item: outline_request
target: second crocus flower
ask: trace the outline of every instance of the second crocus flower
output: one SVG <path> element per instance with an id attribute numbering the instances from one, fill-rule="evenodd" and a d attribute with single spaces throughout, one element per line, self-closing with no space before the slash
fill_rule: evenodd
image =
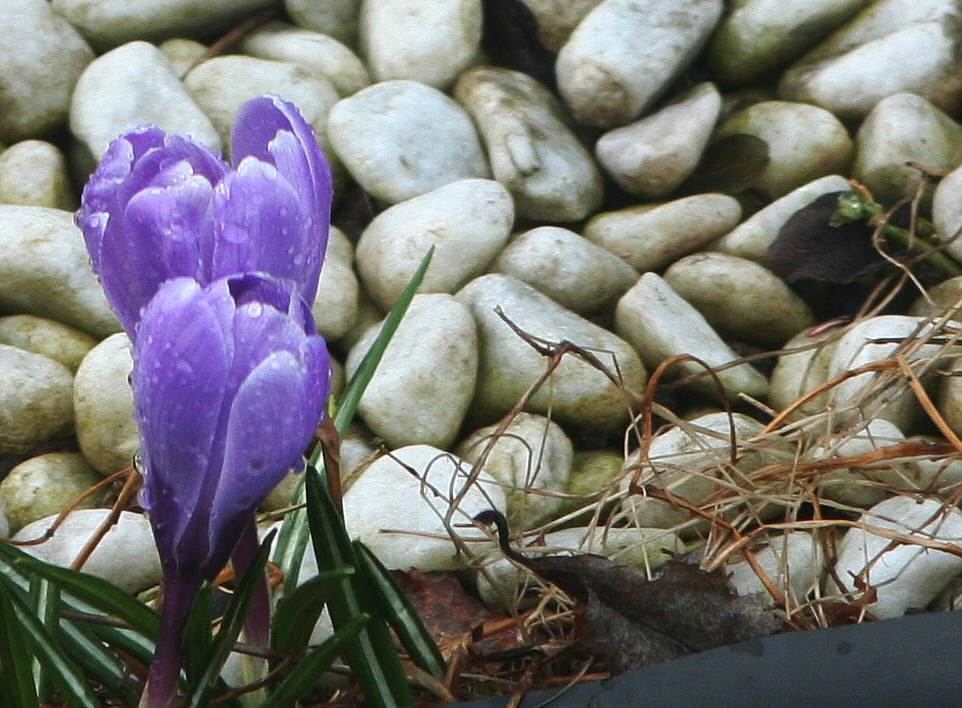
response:
<path id="1" fill-rule="evenodd" d="M 235 273 L 262 272 L 293 282 L 299 295 L 310 305 L 315 295 L 327 239 L 332 193 L 331 172 L 310 127 L 293 105 L 274 96 L 251 99 L 240 108 L 232 134 L 232 168 L 209 149 L 186 138 L 151 127 L 136 128 L 112 142 L 85 188 L 77 221 L 82 230 L 93 267 L 113 309 L 132 340 L 143 309 L 163 282 L 176 277 L 188 277 L 204 284 Z"/>

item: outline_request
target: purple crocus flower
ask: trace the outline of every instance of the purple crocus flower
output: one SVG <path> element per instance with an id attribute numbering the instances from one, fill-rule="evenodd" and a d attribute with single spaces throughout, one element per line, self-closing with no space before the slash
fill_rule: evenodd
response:
<path id="1" fill-rule="evenodd" d="M 189 277 L 165 281 L 143 311 L 133 349 L 134 366 L 131 378 L 140 433 L 144 481 L 143 503 L 148 512 L 163 567 L 165 597 L 162 612 L 162 627 L 148 684 L 148 706 L 167 706 L 175 694 L 182 656 L 181 633 L 193 600 L 203 579 L 212 580 L 225 564 L 243 531 L 252 524 L 255 507 L 289 471 L 302 465 L 302 455 L 321 416 L 329 390 L 330 361 L 323 338 L 316 334 L 309 309 L 289 283 L 257 274 L 247 274 L 218 279 L 204 287 Z"/>
<path id="2" fill-rule="evenodd" d="M 141 312 L 164 281 L 181 275 L 205 284 L 226 275 L 258 271 L 293 281 L 301 297 L 309 304 L 313 302 L 327 240 L 332 192 L 331 172 L 309 126 L 294 105 L 275 97 L 257 97 L 240 108 L 232 134 L 232 168 L 211 150 L 182 136 L 170 135 L 155 127 L 137 127 L 112 142 L 84 190 L 77 221 L 82 230 L 93 267 L 122 326 L 133 340 Z"/>

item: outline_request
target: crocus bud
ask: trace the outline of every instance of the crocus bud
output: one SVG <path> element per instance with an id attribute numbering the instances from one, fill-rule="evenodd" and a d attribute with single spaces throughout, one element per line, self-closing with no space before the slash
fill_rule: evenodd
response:
<path id="1" fill-rule="evenodd" d="M 297 467 L 320 419 L 329 389 L 330 362 L 323 338 L 316 334 L 306 304 L 281 281 L 253 274 L 222 278 L 204 287 L 185 277 L 165 282 L 145 310 L 133 351 L 134 365 L 131 378 L 140 433 L 144 481 L 143 503 L 150 516 L 165 572 L 188 572 L 210 579 L 223 567 L 240 532 L 256 507 L 293 467 Z"/>
<path id="2" fill-rule="evenodd" d="M 140 429 L 143 488 L 142 502 L 148 513 L 163 568 L 164 594 L 161 632 L 151 670 L 146 706 L 167 706 L 174 695 L 182 656 L 180 635 L 201 581 L 212 580 L 225 564 L 246 525 L 252 524 L 256 507 L 290 470 L 303 465 L 302 455 L 320 419 L 329 390 L 330 361 L 323 338 L 315 333 L 309 308 L 288 282 L 253 273 L 218 279 L 203 288 L 191 278 L 176 278 L 163 283 L 143 312 L 133 350 L 134 367 L 131 376 L 137 421 Z"/>
<path id="3" fill-rule="evenodd" d="M 98 275 L 111 306 L 128 334 L 134 339 L 141 312 L 162 283 L 174 277 L 192 277 L 203 285 L 230 274 L 259 271 L 293 282 L 300 296 L 309 303 L 313 302 L 326 245 L 332 194 L 331 172 L 308 124 L 293 105 L 273 96 L 249 100 L 238 112 L 232 144 L 233 168 L 207 148 L 181 136 L 169 135 L 152 126 L 131 130 L 112 142 L 85 188 L 76 221 L 83 232 L 93 268 Z"/>

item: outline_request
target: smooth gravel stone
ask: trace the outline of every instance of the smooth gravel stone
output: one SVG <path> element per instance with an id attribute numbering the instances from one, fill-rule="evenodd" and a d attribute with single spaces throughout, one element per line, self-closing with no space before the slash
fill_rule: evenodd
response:
<path id="1" fill-rule="evenodd" d="M 462 459 L 477 467 L 483 459 L 482 469 L 504 486 L 509 526 L 514 530 L 527 530 L 554 518 L 562 508 L 563 500 L 560 495 L 567 487 L 572 467 L 573 445 L 559 425 L 542 416 L 521 412 L 510 423 L 502 435 L 496 436 L 500 423 L 473 431 L 454 451 Z"/>
<path id="2" fill-rule="evenodd" d="M 231 131 L 237 111 L 248 100 L 267 93 L 276 94 L 296 105 L 306 121 L 313 126 L 319 143 L 323 149 L 327 147 L 325 139 L 327 118 L 331 108 L 340 98 L 336 90 L 326 79 L 295 64 L 237 55 L 215 57 L 203 62 L 188 73 L 184 79 L 184 87 L 213 123 L 225 146 L 229 144 Z"/>
<path id="3" fill-rule="evenodd" d="M 362 541 L 388 569 L 408 570 L 414 567 L 423 572 L 455 569 L 463 566 L 464 562 L 444 523 L 450 512 L 450 523 L 462 541 L 476 554 L 491 548 L 490 538 L 471 528 L 471 518 L 489 508 L 505 513 L 505 499 L 503 491 L 487 473 L 480 471 L 467 487 L 473 468 L 452 454 L 428 445 L 415 445 L 401 448 L 379 458 L 365 470 L 343 497 L 344 517 L 349 537 Z"/>
<path id="4" fill-rule="evenodd" d="M 357 182 L 375 197 L 393 204 L 426 193 L 458 179 L 475 177 L 486 178 L 490 174 L 477 132 L 469 116 L 461 106 L 436 89 L 413 81 L 397 80 L 376 84 L 338 102 L 331 110 L 328 123 L 328 136 L 335 152 Z"/>
<path id="5" fill-rule="evenodd" d="M 538 39 L 543 46 L 553 52 L 557 52 L 565 43 L 573 30 L 592 9 L 603 0 L 522 0 L 523 4 L 527 7 L 537 20 Z"/>
<path id="6" fill-rule="evenodd" d="M 572 470 L 566 490 L 568 494 L 578 496 L 588 496 L 597 495 L 607 488 L 616 477 L 620 476 L 623 464 L 622 454 L 603 449 L 601 450 L 579 450 L 574 453 L 572 464 Z"/>
<path id="7" fill-rule="evenodd" d="M 422 443 L 445 449 L 453 442 L 474 394 L 478 355 L 478 349 L 474 323 L 470 311 L 452 296 L 443 294 L 419 294 L 414 297 L 405 315 L 393 336 L 377 369 L 360 400 L 358 412 L 370 429 L 392 447 Z M 352 348 L 346 363 L 347 375 L 353 376 L 382 327 L 372 327 Z"/>
<path id="8" fill-rule="evenodd" d="M 79 452 L 54 452 L 34 457 L 16 466 L 0 483 L 0 492 L 11 531 L 15 533 L 31 522 L 53 515 L 58 514 L 89 488 L 102 481 L 102 476 L 90 467 Z M 94 508 L 104 495 L 102 491 L 83 500 L 76 508 Z"/>
<path id="9" fill-rule="evenodd" d="M 519 216 L 532 219 L 565 222 L 581 220 L 600 206 L 603 196 L 602 180 L 590 154 L 567 127 L 561 105 L 547 89 L 526 74 L 496 67 L 478 67 L 461 74 L 455 88 L 455 97 L 470 113 L 483 139 L 494 178 L 506 186 L 511 193 Z"/>
<path id="10" fill-rule="evenodd" d="M 838 175 L 830 175 L 804 185 L 766 206 L 735 227 L 715 243 L 712 247 L 725 253 L 766 264 L 770 245 L 776 239 L 781 228 L 795 212 L 807 206 L 824 194 L 850 190 L 852 186 L 848 180 Z"/>
<path id="11" fill-rule="evenodd" d="M 960 7 L 955 0 L 881 0 L 873 3 L 809 53 L 782 75 L 779 87 L 780 98 L 814 103 L 827 109 L 843 120 L 855 123 L 864 118 L 881 99 L 900 92 L 910 92 L 924 97 L 951 114 L 959 107 L 962 93 L 956 48 Z"/>
<path id="12" fill-rule="evenodd" d="M 383 318 L 384 314 L 378 306 L 374 304 L 363 288 L 359 288 L 356 314 L 352 325 L 336 342 L 338 350 L 348 352 L 365 333 L 371 327 L 379 323 Z"/>
<path id="13" fill-rule="evenodd" d="M 514 277 L 527 283 L 565 307 L 579 314 L 591 313 L 609 307 L 637 281 L 639 274 L 630 266 L 609 251 L 566 229 L 552 226 L 542 226 L 522 233 L 513 238 L 492 265 L 491 271 Z"/>
<path id="14" fill-rule="evenodd" d="M 957 321 L 962 320 L 962 311 L 958 307 L 962 302 L 962 276 L 955 276 L 927 289 L 926 295 L 919 296 L 906 313 L 910 316 L 940 318 L 945 315 L 950 308 L 956 308 L 952 315 L 951 319 Z"/>
<path id="15" fill-rule="evenodd" d="M 494 310 L 498 306 L 510 321 L 529 335 L 553 342 L 569 341 L 595 352 L 604 365 L 613 370 L 616 362 L 625 387 L 633 391 L 642 391 L 648 376 L 637 354 L 626 342 L 610 332 L 567 310 L 521 281 L 500 274 L 489 274 L 473 280 L 457 294 L 459 300 L 470 307 L 478 328 L 480 351 L 477 389 L 469 417 L 479 423 L 489 423 L 509 412 L 545 372 L 545 358 L 514 332 Z M 550 412 L 554 420 L 577 429 L 611 432 L 620 429 L 628 420 L 625 394 L 603 373 L 571 355 L 563 357 L 549 379 L 527 403 L 526 411 L 544 414 Z"/>
<path id="16" fill-rule="evenodd" d="M 125 333 L 117 333 L 105 339 L 89 352 L 77 370 L 73 393 L 73 400 L 76 413 L 76 432 L 81 451 L 92 466 L 105 475 L 130 467 L 134 455 L 140 447 L 138 429 L 133 417 L 134 409 L 133 396 L 128 380 L 133 365 L 130 353 L 130 341 Z"/>
<path id="17" fill-rule="evenodd" d="M 111 526 L 82 567 L 82 571 L 108 580 L 127 592 L 132 594 L 158 584 L 161 578 L 161 567 L 148 520 L 143 514 L 122 511 L 116 524 Z M 49 563 L 69 568 L 88 542 L 112 511 L 108 509 L 85 509 L 70 513 L 49 539 L 40 544 L 20 547 L 27 553 Z M 14 537 L 14 541 L 26 541 L 41 538 L 55 521 L 57 516 L 51 516 L 32 523 L 20 530 Z"/>
<path id="18" fill-rule="evenodd" d="M 962 557 L 908 542 L 895 544 L 886 531 L 916 538 L 921 542 L 932 540 L 962 548 L 962 512 L 934 499 L 919 500 L 909 496 L 897 496 L 881 502 L 864 513 L 856 526 L 846 533 L 839 547 L 836 573 L 825 578 L 825 593 L 850 592 L 861 594 L 855 587 L 856 579 L 864 581 L 877 591 L 877 600 L 864 608 L 879 619 L 903 616 L 909 609 L 921 609 L 927 606 L 948 582 L 962 570 Z M 842 581 L 844 588 L 836 586 L 835 577 Z M 877 534 L 873 529 L 884 530 Z"/>
<path id="19" fill-rule="evenodd" d="M 469 64 L 478 52 L 481 38 L 483 9 L 481 0 L 433 0 L 429 2 L 411 3 L 406 0 L 366 0 L 362 3 L 359 21 L 359 35 L 361 52 L 375 81 L 408 79 L 441 89 L 449 85 Z"/>
<path id="20" fill-rule="evenodd" d="M 823 176 L 846 171 L 851 161 L 853 144 L 845 127 L 828 111 L 813 105 L 783 101 L 764 101 L 747 107 L 728 118 L 716 132 L 713 138 L 716 142 L 735 136 L 753 136 L 763 141 L 767 147 L 768 163 L 760 173 L 745 184 L 776 198 L 783 196 L 795 189 Z"/>
<path id="21" fill-rule="evenodd" d="M 27 313 L 56 320 L 99 338 L 121 329 L 89 264 L 89 259 L 81 233 L 74 223 L 72 213 L 51 208 L 11 205 L 0 205 L 0 311 L 11 313 Z"/>
<path id="22" fill-rule="evenodd" d="M 0 112 L 0 139 L 10 143 L 50 133 L 66 125 L 72 92 L 80 74 L 94 58 L 93 51 L 73 27 L 44 0 L 3 0 L 4 29 L 0 34 L 0 92 L 3 108 Z"/>
<path id="23" fill-rule="evenodd" d="M 784 350 L 799 350 L 779 356 L 769 380 L 769 404 L 777 411 L 783 410 L 805 394 L 815 389 L 827 380 L 830 362 L 835 350 L 839 336 L 837 332 L 829 331 L 822 335 L 810 336 L 807 331 L 800 331 L 783 345 Z M 814 398 L 799 408 L 799 415 L 809 415 L 825 410 L 829 395 L 825 393 Z"/>
<path id="24" fill-rule="evenodd" d="M 798 57 L 872 0 L 737 0 L 713 35 L 707 54 L 712 71 L 728 85 L 744 86 L 773 73 Z"/>
<path id="25" fill-rule="evenodd" d="M 946 497 L 956 492 L 962 484 L 962 460 L 942 457 L 928 458 L 919 457 L 909 461 L 908 467 L 918 481 L 917 487 L 931 490 L 936 494 Z M 910 436 L 907 442 L 938 443 L 945 443 L 944 437 Z"/>
<path id="26" fill-rule="evenodd" d="M 669 357 L 686 354 L 695 356 L 713 367 L 719 367 L 739 358 L 697 310 L 680 296 L 655 272 L 644 273 L 636 285 L 621 298 L 615 310 L 615 330 L 637 350 L 646 366 L 652 370 Z M 767 392 L 767 380 L 750 364 L 741 364 L 716 372 L 726 392 L 733 400 L 741 391 L 755 397 L 764 397 Z M 704 373 L 704 367 L 692 361 L 684 361 L 672 367 L 668 374 L 675 377 Z M 712 394 L 716 391 L 713 379 L 704 375 L 691 384 L 703 392 Z"/>
<path id="27" fill-rule="evenodd" d="M 889 358 L 898 350 L 904 352 L 903 342 L 907 340 L 911 347 L 911 354 L 906 354 L 910 363 L 937 354 L 941 344 L 919 345 L 910 341 L 914 334 L 917 339 L 923 339 L 933 331 L 931 325 L 926 325 L 924 319 L 902 315 L 883 315 L 866 319 L 853 326 L 839 341 L 829 366 L 829 377 Z M 837 407 L 857 405 L 859 415 L 867 419 L 877 417 L 888 419 L 903 431 L 909 430 L 920 413 L 919 403 L 902 376 L 897 378 L 883 393 L 875 396 L 880 373 L 867 372 L 841 382 L 832 392 L 832 401 Z M 870 390 L 874 394 L 868 402 L 861 400 Z"/>
<path id="28" fill-rule="evenodd" d="M 452 182 L 429 193 L 407 200 L 380 213 L 364 230 L 357 245 L 356 262 L 365 290 L 374 302 L 385 312 L 391 308 L 416 271 L 430 247 L 435 246 L 434 255 L 420 287 L 421 292 L 454 292 L 469 280 L 483 272 L 508 241 L 513 220 L 513 204 L 509 193 L 499 182 L 471 179 Z"/>
<path id="29" fill-rule="evenodd" d="M 176 74 L 181 77 L 185 76 L 205 55 L 209 49 L 205 45 L 194 40 L 183 38 L 172 38 L 161 43 L 158 47 L 174 67 Z"/>
<path id="30" fill-rule="evenodd" d="M 653 438 L 649 446 L 647 461 L 642 461 L 637 450 L 627 458 L 619 487 L 621 492 L 627 493 L 633 481 L 638 484 L 655 486 L 698 506 L 718 490 L 719 481 L 729 479 L 730 471 L 721 471 L 731 460 L 731 426 L 733 421 L 737 440 L 742 441 L 758 433 L 763 427 L 759 422 L 745 415 L 735 413 L 730 420 L 726 412 L 704 414 L 692 420 L 687 427 L 674 426 Z M 627 516 L 633 526 L 668 528 L 690 520 L 691 513 L 679 505 L 644 495 L 633 494 L 626 497 L 622 505 L 621 514 Z M 757 452 L 741 456 L 736 469 L 744 474 L 760 467 L 767 462 L 770 455 Z"/>
<path id="31" fill-rule="evenodd" d="M 47 357 L 10 346 L 0 344 L 0 443 L 27 446 L 68 435 L 74 423 L 74 413 L 71 395 L 73 376 L 65 366 Z"/>
<path id="32" fill-rule="evenodd" d="M 934 192 L 932 206 L 932 219 L 938 238 L 944 242 L 949 242 L 946 248 L 947 252 L 958 260 L 962 258 L 962 168 L 957 168 L 941 179 Z"/>
<path id="33" fill-rule="evenodd" d="M 856 136 L 856 152 L 852 175 L 867 187 L 877 201 L 890 203 L 900 198 L 913 197 L 922 178 L 919 171 L 904 164 L 908 161 L 918 162 L 928 168 L 954 170 L 962 161 L 962 126 L 923 98 L 910 93 L 899 93 L 881 100 L 863 122 Z"/>
<path id="34" fill-rule="evenodd" d="M 596 127 L 611 127 L 627 123 L 653 103 L 698 54 L 719 19 L 722 9 L 721 0 L 678 0 L 668 3 L 651 0 L 605 0 L 591 11 L 578 25 L 558 54 L 556 69 L 559 90 L 579 122 Z"/>
<path id="35" fill-rule="evenodd" d="M 200 0 L 165 0 L 143 3 L 130 2 L 126 0 L 99 0 L 92 2 L 85 0 L 51 0 L 53 9 L 68 20 L 96 49 L 103 50 L 134 40 L 157 41 L 180 35 L 217 35 L 241 22 L 250 15 L 273 4 L 271 0 L 235 0 L 229 3 L 207 2 Z"/>
<path id="36" fill-rule="evenodd" d="M 823 498 L 851 506 L 868 508 L 890 495 L 877 482 L 910 489 L 921 488 L 913 483 L 899 485 L 899 475 L 896 466 L 890 465 L 886 468 L 874 465 L 829 470 L 820 474 L 813 480 Z M 891 445 L 903 442 L 905 437 L 899 428 L 889 421 L 881 418 L 869 419 L 863 426 L 848 427 L 844 434 L 832 439 L 829 448 L 819 447 L 812 450 L 812 459 L 817 460 L 860 456 Z"/>
<path id="37" fill-rule="evenodd" d="M 821 544 L 808 532 L 796 531 L 771 538 L 764 547 L 751 550 L 754 559 L 774 586 L 788 597 L 792 606 L 800 605 L 817 585 L 824 567 L 824 562 Z M 767 589 L 756 572 L 746 560 L 725 565 L 729 583 L 742 595 L 757 593 L 767 593 Z"/>
<path id="38" fill-rule="evenodd" d="M 962 435 L 962 376 L 958 375 L 943 376 L 939 385 L 937 397 L 937 409 L 951 429 L 958 435 Z M 952 364 L 950 371 L 959 372 L 962 368 L 962 359 L 956 359 Z"/>
<path id="39" fill-rule="evenodd" d="M 0 203 L 49 207 L 71 211 L 75 204 L 64 155 L 57 147 L 47 142 L 36 140 L 26 140 L 10 146 L 0 154 Z"/>
<path id="40" fill-rule="evenodd" d="M 321 272 L 316 296 L 312 307 L 312 311 L 318 331 L 329 341 L 335 341 L 345 334 L 353 325 L 357 317 L 359 285 L 352 266 L 354 255 L 353 245 L 340 230 L 332 226 L 329 233 L 327 249 Z"/>
<path id="41" fill-rule="evenodd" d="M 657 569 L 670 560 L 684 554 L 686 547 L 676 534 L 661 528 L 607 528 L 603 527 L 579 527 L 563 529 L 546 534 L 534 544 L 525 547 L 522 552 L 529 557 L 538 557 L 546 555 L 559 555 L 564 556 L 590 554 L 601 555 L 621 565 L 633 566 L 647 570 Z M 477 576 L 478 591 L 483 601 L 513 611 L 517 610 L 521 585 L 530 575 L 501 555 L 491 555 Z"/>
<path id="42" fill-rule="evenodd" d="M 285 10 L 295 24 L 307 29 L 327 35 L 350 47 L 356 46 L 361 0 L 339 0 L 335 2 L 318 2 L 314 0 L 284 0 Z"/>
<path id="43" fill-rule="evenodd" d="M 93 160 L 99 159 L 111 141 L 123 132 L 142 124 L 154 125 L 170 133 L 188 135 L 194 140 L 219 151 L 223 143 L 211 121 L 185 90 L 173 65 L 159 49 L 144 41 L 134 41 L 116 48 L 90 63 L 78 80 L 70 109 L 70 130 L 86 148 Z"/>
<path id="44" fill-rule="evenodd" d="M 710 138 L 721 110 L 721 95 L 712 83 L 704 82 L 687 91 L 667 105 L 638 121 L 605 133 L 597 142 L 595 152 L 598 159 L 607 172 L 625 191 L 646 199 L 656 199 L 667 195 L 676 189 L 695 169 Z"/>
<path id="45" fill-rule="evenodd" d="M 741 219 L 741 208 L 737 200 L 727 195 L 710 193 L 686 197 L 662 204 L 642 205 L 596 215 L 586 225 L 583 232 L 584 237 L 627 261 L 632 267 L 641 272 L 660 269 L 686 254 L 698 249 L 735 228 Z"/>
<path id="46" fill-rule="evenodd" d="M 768 348 L 778 348 L 797 332 L 816 323 L 814 315 L 806 303 L 778 276 L 755 262 L 717 252 L 705 252 L 688 256 L 675 262 L 664 274 L 664 280 L 674 291 L 697 309 L 714 329 L 726 337 Z"/>
<path id="47" fill-rule="evenodd" d="M 84 357 L 97 343 L 95 339 L 78 330 L 55 321 L 30 315 L 11 315 L 0 318 L 0 343 L 20 348 L 24 350 L 43 355 L 64 365 L 73 372 L 75 371 Z"/>
<path id="48" fill-rule="evenodd" d="M 346 46 L 330 36 L 277 21 L 265 24 L 244 36 L 238 46 L 245 53 L 258 58 L 294 63 L 324 78 L 332 84 L 341 96 L 349 96 L 371 84 L 371 80 L 367 69 L 357 55 Z"/>

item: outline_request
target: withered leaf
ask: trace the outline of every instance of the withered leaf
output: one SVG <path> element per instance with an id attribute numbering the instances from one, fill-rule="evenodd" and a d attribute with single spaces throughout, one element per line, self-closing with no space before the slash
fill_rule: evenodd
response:
<path id="1" fill-rule="evenodd" d="M 505 519 L 495 512 L 484 512 L 475 518 L 483 522 L 497 524 L 501 549 L 536 574 L 585 603 L 581 650 L 604 658 L 610 670 L 617 673 L 692 653 L 769 635 L 778 629 L 781 622 L 759 597 L 738 595 L 722 571 L 708 573 L 689 563 L 673 560 L 654 572 L 650 581 L 643 571 L 635 567 L 619 565 L 601 556 L 590 554 L 526 558 L 509 547 Z"/>
<path id="2" fill-rule="evenodd" d="M 437 643 L 442 645 L 469 632 L 477 625 L 485 621 L 504 616 L 503 612 L 489 608 L 467 592 L 453 573 L 449 572 L 427 574 L 414 569 L 406 572 L 396 571 L 392 573 L 411 601 L 421 619 Z"/>
<path id="3" fill-rule="evenodd" d="M 829 222 L 838 207 L 838 199 L 845 191 L 824 194 L 805 207 L 795 212 L 783 226 L 769 248 L 768 264 L 772 271 L 790 283 L 803 279 L 840 284 L 851 283 L 863 276 L 877 271 L 885 265 L 885 261 L 873 246 L 871 240 L 873 228 L 863 222 L 854 222 L 832 227 Z"/>
<path id="4" fill-rule="evenodd" d="M 572 556 L 551 556 L 528 559 L 526 564 L 533 572 L 554 583 L 568 593 L 585 600 L 588 604 L 583 640 L 594 652 L 604 655 L 613 671 L 621 671 L 688 654 L 771 634 L 781 623 L 756 597 L 738 595 L 730 585 L 724 572 L 708 573 L 691 564 L 672 560 L 655 572 L 651 580 L 638 568 L 620 565 L 600 556 L 586 554 Z M 619 636 L 619 642 L 611 641 L 612 632 Z"/>

